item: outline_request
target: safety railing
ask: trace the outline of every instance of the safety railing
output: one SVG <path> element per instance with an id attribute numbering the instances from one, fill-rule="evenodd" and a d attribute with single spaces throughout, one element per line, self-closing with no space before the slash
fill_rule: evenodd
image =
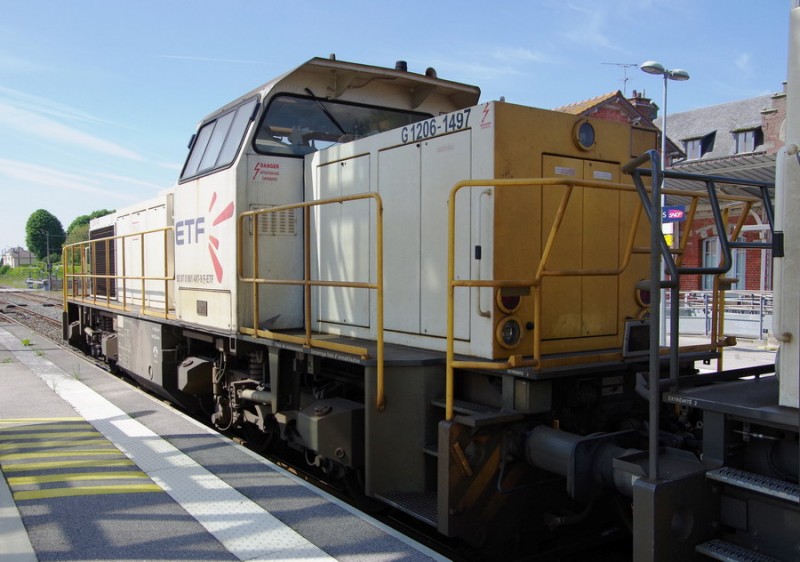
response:
<path id="1" fill-rule="evenodd" d="M 651 340 L 655 341 L 660 322 L 660 289 L 670 289 L 670 332 L 675 335 L 670 339 L 671 384 L 676 384 L 677 380 L 679 317 L 679 277 L 684 274 L 700 274 L 713 275 L 711 341 L 721 348 L 728 343 L 723 339 L 725 314 L 725 293 L 736 280 L 724 276 L 731 268 L 733 262 L 732 249 L 772 249 L 771 242 L 746 241 L 738 240 L 750 212 L 755 204 L 762 207 L 770 228 L 774 229 L 774 213 L 769 192 L 772 183 L 742 179 L 660 170 L 657 153 L 651 150 L 624 166 L 622 171 L 631 174 L 648 218 L 661 216 L 662 196 L 671 195 L 683 196 L 692 195 L 690 210 L 681 232 L 681 246 L 677 252 L 668 247 L 660 228 L 660 221 L 651 221 L 651 243 L 654 254 L 662 259 L 667 278 L 661 279 L 659 275 L 651 279 L 651 297 L 659 302 L 659 306 L 651 305 L 658 322 L 651 324 Z M 700 199 L 707 200 L 720 245 L 721 258 L 717 266 L 683 266 L 684 251 L 690 237 L 695 213 Z M 684 182 L 701 184 L 705 191 L 691 192 L 663 188 L 664 179 L 680 180 Z M 721 193 L 719 187 L 724 184 L 732 187 L 756 189 L 758 196 L 749 194 L 735 195 Z M 649 190 L 644 184 L 642 177 L 656 178 Z M 659 273 L 658 265 L 654 259 L 651 267 L 652 273 Z M 738 218 L 731 224 L 730 218 L 734 211 L 738 211 Z M 718 362 L 718 369 L 722 370 L 722 357 Z M 650 161 L 651 168 L 640 167 Z"/>
<path id="2" fill-rule="evenodd" d="M 575 269 L 547 269 L 569 202 L 576 187 L 633 192 L 634 186 L 616 183 L 563 178 L 466 180 L 459 182 L 451 189 L 448 204 L 448 254 L 446 378 L 446 419 L 453 419 L 454 373 L 456 369 L 503 370 L 516 367 L 527 367 L 540 368 L 542 364 L 541 331 L 537 329 L 533 331 L 532 347 L 526 355 L 512 355 L 506 361 L 470 360 L 455 360 L 455 288 L 460 287 L 493 288 L 524 288 L 532 291 L 534 308 L 534 326 L 541 326 L 542 304 L 541 284 L 545 277 L 614 276 L 621 274 L 627 267 L 633 254 L 649 252 L 649 248 L 635 248 L 635 241 L 641 215 L 641 206 L 636 209 L 626 239 L 625 249 L 616 267 Z M 562 186 L 566 188 L 559 203 L 535 273 L 532 278 L 516 279 L 455 279 L 455 235 L 456 199 L 459 192 L 464 189 L 494 187 L 521 189 L 541 188 L 547 186 Z"/>
<path id="3" fill-rule="evenodd" d="M 237 239 L 239 251 L 237 258 L 238 277 L 241 282 L 250 285 L 253 303 L 252 326 L 239 326 L 242 334 L 301 345 L 307 348 L 325 349 L 358 356 L 364 359 L 370 358 L 369 350 L 365 347 L 350 345 L 315 336 L 312 327 L 312 287 L 337 287 L 374 290 L 376 294 L 376 344 L 375 357 L 377 365 L 377 394 L 376 405 L 379 410 L 384 409 L 384 297 L 383 274 L 383 208 L 381 196 L 375 192 L 265 208 L 248 211 L 239 216 L 237 228 Z M 374 203 L 376 218 L 375 224 L 376 240 L 375 255 L 376 281 L 339 281 L 312 279 L 311 254 L 311 210 L 320 206 L 340 204 L 371 199 Z M 304 279 L 276 279 L 259 276 L 263 263 L 269 260 L 269 253 L 259 249 L 259 216 L 298 210 L 303 211 L 303 253 Z M 304 332 L 302 336 L 260 328 L 260 301 L 259 288 L 263 285 L 303 286 L 304 294 Z M 244 239 L 248 224 L 250 232 L 250 260 L 252 276 L 245 275 Z"/>
<path id="4" fill-rule="evenodd" d="M 165 227 L 151 230 L 81 242 L 65 246 L 62 251 L 62 262 L 64 266 L 63 300 L 65 310 L 68 301 L 90 304 L 128 312 L 135 311 L 144 315 L 174 319 L 174 308 L 171 304 L 170 283 L 174 281 L 174 270 L 170 257 L 173 244 L 173 227 Z M 129 254 L 136 249 L 138 254 L 138 272 L 129 274 Z M 157 265 L 147 259 L 147 248 L 155 246 L 161 256 Z M 163 302 L 159 290 L 163 283 Z M 147 271 L 157 267 L 159 271 Z M 140 291 L 140 296 L 135 296 L 136 291 Z M 123 271 L 116 271 L 119 266 Z"/>
<path id="5" fill-rule="evenodd" d="M 455 355 L 454 317 L 455 313 L 455 291 L 456 287 L 521 288 L 530 289 L 533 295 L 534 315 L 533 326 L 541 326 L 542 310 L 542 280 L 547 277 L 615 276 L 620 274 L 628 267 L 632 254 L 651 254 L 651 246 L 635 247 L 635 241 L 643 209 L 650 210 L 639 204 L 630 224 L 625 249 L 616 267 L 576 269 L 547 269 L 572 193 L 576 187 L 634 193 L 638 191 L 636 185 L 564 178 L 527 178 L 523 179 L 486 179 L 461 181 L 452 188 L 449 196 L 448 239 L 447 333 L 446 408 L 446 419 L 453 419 L 454 373 L 456 369 L 504 370 L 511 368 L 524 367 L 542 368 L 541 329 L 533 330 L 532 345 L 526 354 L 511 355 L 507 360 L 456 360 Z M 456 197 L 462 189 L 494 187 L 522 189 L 542 188 L 547 186 L 561 186 L 565 188 L 544 245 L 538 267 L 533 277 L 524 279 L 455 279 L 455 223 Z M 687 239 L 700 201 L 709 199 L 708 192 L 675 190 L 663 190 L 664 194 L 678 195 L 691 200 L 690 207 L 684 226 L 685 235 L 681 237 L 681 247 L 670 250 L 660 231 L 661 224 L 658 220 L 660 243 L 669 254 L 683 255 Z M 756 197 L 716 194 L 712 201 L 718 205 L 721 200 L 746 206 L 747 211 L 755 203 L 761 200 Z M 708 345 L 691 346 L 692 351 L 715 351 L 721 344 L 712 338 Z M 734 230 L 736 237 L 741 230 L 744 219 L 740 219 Z M 718 311 L 714 310 L 715 325 L 718 325 Z M 654 352 L 659 353 L 658 343 Z M 652 215 L 648 212 L 648 220 Z"/>
<path id="6" fill-rule="evenodd" d="M 649 402 L 649 421 L 648 434 L 649 444 L 648 477 L 653 480 L 659 479 L 659 435 L 660 393 L 666 387 L 678 388 L 679 379 L 679 354 L 678 345 L 679 323 L 678 307 L 680 274 L 714 274 L 711 339 L 718 347 L 728 343 L 718 337 L 724 333 L 724 292 L 734 280 L 722 276 L 730 270 L 733 261 L 732 248 L 772 248 L 770 243 L 737 241 L 753 204 L 761 204 L 771 229 L 774 229 L 774 213 L 769 193 L 770 183 L 661 170 L 658 152 L 651 150 L 623 166 L 623 171 L 631 175 L 651 225 L 650 239 L 652 251 L 650 288 L 651 296 L 651 314 L 648 388 L 641 391 L 647 394 Z M 682 265 L 680 253 L 677 262 L 661 231 L 660 219 L 662 212 L 663 196 L 672 193 L 663 188 L 666 179 L 684 180 L 703 184 L 706 190 L 701 194 L 708 199 L 721 249 L 721 260 L 716 267 L 687 267 Z M 669 379 L 661 380 L 660 357 L 661 289 L 669 289 L 671 306 L 670 314 Z M 759 196 L 730 196 L 719 193 L 720 184 L 758 189 Z M 722 208 L 723 201 L 733 199 L 742 205 L 739 218 L 731 230 L 728 223 L 730 208 Z M 688 241 L 690 224 L 686 224 L 684 240 Z M 650 177 L 651 184 L 648 190 L 642 177 Z M 722 356 L 716 368 L 722 370 Z M 662 269 L 666 267 L 666 276 L 661 275 Z M 694 200 L 691 213 L 697 208 Z"/>

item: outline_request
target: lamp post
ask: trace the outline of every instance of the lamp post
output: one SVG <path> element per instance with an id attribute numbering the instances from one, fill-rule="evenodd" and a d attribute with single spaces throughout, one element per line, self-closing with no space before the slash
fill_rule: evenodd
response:
<path id="1" fill-rule="evenodd" d="M 661 169 L 663 174 L 666 164 L 667 128 L 667 106 L 668 80 L 687 81 L 690 77 L 687 71 L 682 69 L 667 70 L 662 64 L 655 61 L 646 61 L 639 66 L 641 70 L 649 74 L 659 75 L 663 76 L 663 99 L 661 149 Z M 663 175 L 661 186 L 664 187 Z"/>
<path id="2" fill-rule="evenodd" d="M 665 186 L 665 175 L 667 147 L 667 114 L 668 80 L 681 81 L 685 81 L 690 78 L 689 74 L 686 70 L 680 69 L 668 69 L 658 62 L 650 60 L 645 62 L 640 65 L 640 69 L 648 74 L 659 75 L 663 77 L 663 97 L 661 139 L 660 167 L 661 171 L 660 186 L 662 193 L 660 200 L 660 207 L 663 208 L 665 201 L 663 190 Z M 666 345 L 666 306 L 665 299 L 661 298 L 659 303 L 660 321 L 660 345 Z M 661 216 L 661 209 L 658 209 L 658 215 Z M 660 272 L 663 278 L 663 265 Z M 673 334 L 670 336 L 674 337 L 677 335 Z M 658 181 L 655 177 L 653 181 Z M 654 220 L 657 220 L 654 215 Z"/>
<path id="3" fill-rule="evenodd" d="M 48 292 L 50 290 L 51 276 L 50 250 L 49 240 L 50 236 L 50 232 L 44 229 L 40 229 L 40 233 L 44 234 L 46 237 L 46 243 L 47 265 L 47 271 L 48 275 L 47 288 Z"/>
<path id="4" fill-rule="evenodd" d="M 49 241 L 51 236 L 59 237 L 64 239 L 64 234 L 52 234 L 48 231 L 44 229 L 39 229 L 40 233 L 46 236 L 47 267 L 48 279 L 47 291 L 51 289 L 52 279 L 52 265 L 50 259 L 50 243 Z"/>

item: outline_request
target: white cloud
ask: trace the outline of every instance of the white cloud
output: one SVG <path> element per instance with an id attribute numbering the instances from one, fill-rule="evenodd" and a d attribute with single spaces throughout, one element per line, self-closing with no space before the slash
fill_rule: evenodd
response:
<path id="1" fill-rule="evenodd" d="M 752 69 L 751 61 L 751 57 L 749 53 L 741 53 L 736 57 L 735 62 L 736 67 L 743 72 L 750 73 Z"/>
<path id="2" fill-rule="evenodd" d="M 249 60 L 243 59 L 230 59 L 207 57 L 172 55 L 162 55 L 161 57 L 163 58 L 179 60 L 185 60 L 195 62 L 231 63 L 234 64 L 264 64 L 264 61 Z"/>
<path id="3" fill-rule="evenodd" d="M 17 72 L 23 71 L 27 73 L 42 72 L 47 70 L 42 66 L 25 59 L 6 53 L 0 53 L 0 68 L 6 71 Z"/>
<path id="4" fill-rule="evenodd" d="M 520 47 L 502 47 L 495 49 L 493 56 L 498 59 L 509 62 L 518 61 L 523 61 L 547 63 L 551 63 L 556 62 L 552 58 L 538 51 L 532 51 L 528 49 Z"/>
<path id="5" fill-rule="evenodd" d="M 590 10 L 571 5 L 570 8 L 579 13 L 574 19 L 569 30 L 561 33 L 562 37 L 566 39 L 573 44 L 595 48 L 600 48 L 620 51 L 624 50 L 613 43 L 604 32 L 614 28 L 608 26 L 605 12 L 597 8 Z"/>
<path id="6" fill-rule="evenodd" d="M 144 161 L 143 157 L 137 153 L 112 142 L 95 136 L 58 122 L 39 113 L 0 101 L 0 125 L 13 129 L 18 135 L 31 136 L 46 140 L 50 143 L 59 143 L 108 155 L 131 160 Z"/>
<path id="7" fill-rule="evenodd" d="M 134 186 L 155 190 L 161 190 L 168 186 L 155 184 L 154 183 L 122 175 L 96 172 L 94 175 L 98 178 L 107 179 L 112 181 L 116 184 L 123 183 Z"/>
<path id="8" fill-rule="evenodd" d="M 65 120 L 94 123 L 109 124 L 109 122 L 101 120 L 91 115 L 79 110 L 43 97 L 0 86 L 0 92 L 5 98 L 5 102 L 16 107 L 36 113 L 50 116 Z"/>
<path id="9" fill-rule="evenodd" d="M 118 190 L 112 190 L 105 186 L 97 179 L 89 176 L 60 171 L 51 167 L 32 164 L 6 159 L 0 159 L 0 174 L 14 180 L 30 183 L 49 188 L 101 195 L 127 201 L 136 201 L 140 197 Z M 136 184 L 136 179 L 130 181 Z"/>
<path id="10" fill-rule="evenodd" d="M 474 84 L 484 81 L 496 80 L 505 76 L 517 76 L 521 74 L 520 70 L 514 67 L 512 61 L 505 61 L 509 64 L 498 64 L 492 61 L 482 62 L 476 57 L 457 57 L 449 59 L 429 58 L 416 60 L 412 58 L 408 58 L 409 66 L 422 67 L 426 65 L 436 68 L 439 76 L 451 80 Z"/>

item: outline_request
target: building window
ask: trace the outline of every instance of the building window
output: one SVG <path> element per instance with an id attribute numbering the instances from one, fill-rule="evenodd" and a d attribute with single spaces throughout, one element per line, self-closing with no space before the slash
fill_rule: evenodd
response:
<path id="1" fill-rule="evenodd" d="M 751 129 L 743 130 L 733 132 L 734 138 L 734 153 L 736 154 L 754 152 L 759 145 L 763 144 L 763 133 L 760 127 Z"/>
<path id="2" fill-rule="evenodd" d="M 703 136 L 691 138 L 683 140 L 687 160 L 699 159 L 700 158 L 707 153 L 713 151 L 716 131 L 714 131 Z"/>
<path id="3" fill-rule="evenodd" d="M 701 145 L 701 139 L 691 139 L 684 142 L 685 146 L 686 158 L 690 160 L 698 159 L 702 156 Z"/>
<path id="4" fill-rule="evenodd" d="M 736 283 L 732 284 L 732 289 L 737 289 L 742 290 L 746 289 L 746 250 L 743 248 L 737 248 L 732 250 L 732 265 L 728 272 L 722 276 L 737 279 Z M 721 251 L 718 237 L 711 237 L 703 240 L 702 245 L 702 251 L 703 267 L 716 267 L 720 265 L 721 255 Z M 713 285 L 714 275 L 703 275 L 702 284 L 702 290 L 713 290 Z"/>

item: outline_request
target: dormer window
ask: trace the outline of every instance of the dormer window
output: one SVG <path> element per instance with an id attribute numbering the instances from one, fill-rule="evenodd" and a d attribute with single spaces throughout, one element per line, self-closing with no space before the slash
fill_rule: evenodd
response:
<path id="1" fill-rule="evenodd" d="M 708 152 L 713 151 L 715 138 L 715 131 L 702 136 L 690 138 L 683 141 L 687 160 L 699 159 Z"/>
<path id="2" fill-rule="evenodd" d="M 757 127 L 755 128 L 733 131 L 734 139 L 734 154 L 746 153 L 755 151 L 757 147 L 763 144 L 763 133 L 761 127 Z"/>

